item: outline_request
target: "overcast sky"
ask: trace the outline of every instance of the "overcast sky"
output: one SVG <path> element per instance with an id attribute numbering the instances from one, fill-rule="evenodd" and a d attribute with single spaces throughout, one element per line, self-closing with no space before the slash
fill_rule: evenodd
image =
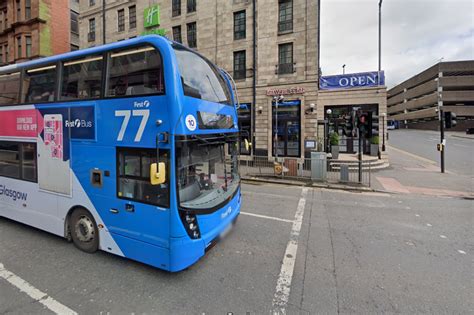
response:
<path id="1" fill-rule="evenodd" d="M 385 70 L 386 83 L 389 88 L 403 81 L 434 64 L 443 56 L 445 61 L 474 59 L 474 0 L 383 0 L 382 11 L 382 70 Z M 346 63 L 346 73 L 370 71 L 376 71 L 378 67 L 378 0 L 321 0 L 321 66 L 323 75 L 342 74 L 342 65 Z"/>

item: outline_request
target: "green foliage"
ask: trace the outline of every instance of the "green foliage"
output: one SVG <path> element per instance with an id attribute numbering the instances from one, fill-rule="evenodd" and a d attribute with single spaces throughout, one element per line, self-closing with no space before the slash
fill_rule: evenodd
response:
<path id="1" fill-rule="evenodd" d="M 373 144 L 379 144 L 380 140 L 379 141 L 379 136 L 372 136 L 370 140 L 370 143 Z"/>
<path id="2" fill-rule="evenodd" d="M 330 138 L 330 144 L 333 145 L 338 145 L 339 143 L 339 134 L 337 133 L 331 133 Z"/>

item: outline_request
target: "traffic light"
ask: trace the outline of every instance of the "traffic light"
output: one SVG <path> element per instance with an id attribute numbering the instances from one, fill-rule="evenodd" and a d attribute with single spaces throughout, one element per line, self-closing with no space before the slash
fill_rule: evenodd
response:
<path id="1" fill-rule="evenodd" d="M 360 114 L 358 118 L 358 127 L 361 133 L 366 135 L 369 130 L 369 118 L 367 114 Z"/>
<path id="2" fill-rule="evenodd" d="M 354 122 L 353 119 L 352 115 L 348 115 L 346 116 L 345 117 L 345 123 L 343 131 L 344 131 L 345 136 L 349 137 L 353 137 Z"/>
<path id="3" fill-rule="evenodd" d="M 448 129 L 451 128 L 455 127 L 457 125 L 456 114 L 453 112 L 444 112 L 445 127 Z"/>

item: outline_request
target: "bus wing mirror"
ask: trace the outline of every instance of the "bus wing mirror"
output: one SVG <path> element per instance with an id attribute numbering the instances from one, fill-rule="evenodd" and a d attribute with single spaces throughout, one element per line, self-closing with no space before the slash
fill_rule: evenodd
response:
<path id="1" fill-rule="evenodd" d="M 252 146 L 252 142 L 251 144 L 247 139 L 244 139 L 244 143 L 246 151 L 249 151 L 251 146 Z"/>
<path id="2" fill-rule="evenodd" d="M 164 162 L 161 162 L 157 163 L 152 163 L 150 166 L 150 183 L 153 185 L 157 185 L 162 184 L 166 182 L 166 166 Z"/>

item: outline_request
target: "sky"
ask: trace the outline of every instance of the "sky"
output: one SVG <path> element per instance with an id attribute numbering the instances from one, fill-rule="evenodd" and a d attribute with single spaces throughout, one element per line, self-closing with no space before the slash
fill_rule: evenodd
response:
<path id="1" fill-rule="evenodd" d="M 437 63 L 443 57 L 443 61 L 466 60 L 474 60 L 474 0 L 383 0 L 382 7 L 382 68 L 385 72 L 387 88 L 390 88 L 398 84 Z M 378 0 L 321 0 L 321 66 L 323 75 L 342 74 L 342 64 L 346 64 L 345 73 L 377 71 L 378 67 Z"/>

